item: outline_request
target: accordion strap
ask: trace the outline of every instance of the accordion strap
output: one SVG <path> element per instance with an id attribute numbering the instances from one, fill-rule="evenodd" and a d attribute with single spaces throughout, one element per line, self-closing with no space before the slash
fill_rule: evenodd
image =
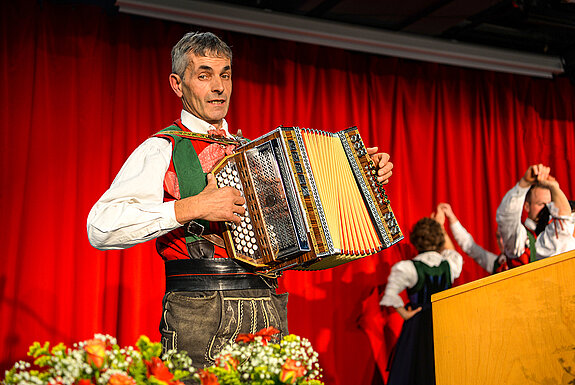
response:
<path id="1" fill-rule="evenodd" d="M 254 289 L 275 289 L 277 286 L 277 280 L 264 277 L 256 273 L 246 269 L 233 260 L 228 258 L 207 258 L 203 259 L 186 259 L 165 261 L 166 285 L 166 292 L 177 291 L 202 291 L 225 290 Z"/>

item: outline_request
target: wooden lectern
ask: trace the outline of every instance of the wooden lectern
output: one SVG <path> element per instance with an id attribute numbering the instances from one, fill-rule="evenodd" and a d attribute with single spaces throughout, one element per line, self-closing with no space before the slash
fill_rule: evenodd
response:
<path id="1" fill-rule="evenodd" d="M 575 364 L 575 250 L 455 287 L 432 296 L 436 375 L 436 385 L 554 384 L 575 384 Z"/>

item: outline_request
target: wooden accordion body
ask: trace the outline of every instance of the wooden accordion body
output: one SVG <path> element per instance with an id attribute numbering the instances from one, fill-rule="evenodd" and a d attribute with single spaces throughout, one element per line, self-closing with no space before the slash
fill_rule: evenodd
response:
<path id="1" fill-rule="evenodd" d="M 286 269 L 314 270 L 329 268 L 376 253 L 400 241 L 403 236 L 391 209 L 390 203 L 381 183 L 377 181 L 376 168 L 370 157 L 358 131 L 355 127 L 335 133 L 291 127 L 279 127 L 273 131 L 238 148 L 234 154 L 227 157 L 212 170 L 219 187 L 230 186 L 237 188 L 246 199 L 246 211 L 240 225 L 225 223 L 224 239 L 229 256 L 253 266 L 258 272 L 274 274 Z"/>

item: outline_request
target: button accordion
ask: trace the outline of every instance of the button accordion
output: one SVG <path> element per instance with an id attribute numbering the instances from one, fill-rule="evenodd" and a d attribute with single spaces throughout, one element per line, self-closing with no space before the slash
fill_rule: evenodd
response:
<path id="1" fill-rule="evenodd" d="M 224 240 L 230 257 L 252 266 L 257 271 L 273 275 L 287 269 L 314 270 L 329 268 L 376 253 L 400 241 L 403 237 L 382 184 L 377 181 L 377 168 L 371 159 L 356 127 L 335 133 L 292 127 L 279 127 L 273 131 L 238 148 L 234 154 L 223 159 L 212 171 L 219 187 L 230 186 L 237 188 L 246 199 L 245 212 L 240 224 L 225 223 Z"/>

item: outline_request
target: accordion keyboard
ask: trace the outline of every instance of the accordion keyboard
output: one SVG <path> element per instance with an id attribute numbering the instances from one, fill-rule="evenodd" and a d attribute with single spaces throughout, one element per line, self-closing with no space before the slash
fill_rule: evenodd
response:
<path id="1" fill-rule="evenodd" d="M 257 257 L 258 251 L 258 247 L 255 230 L 251 220 L 247 203 L 245 203 L 244 208 L 246 211 L 245 215 L 241 217 L 241 221 L 239 225 L 233 223 L 227 225 L 230 227 L 231 235 L 236 246 L 237 251 L 252 257 Z M 238 189 L 243 197 L 244 195 L 244 190 L 240 178 L 236 163 L 231 161 L 215 176 L 219 187 L 224 187 L 229 186 Z"/>

